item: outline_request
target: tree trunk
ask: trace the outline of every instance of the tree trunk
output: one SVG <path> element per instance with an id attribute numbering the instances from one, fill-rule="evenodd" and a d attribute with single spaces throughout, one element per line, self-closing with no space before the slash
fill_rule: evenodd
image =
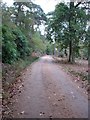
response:
<path id="1" fill-rule="evenodd" d="M 70 2 L 70 10 L 69 23 L 69 35 L 70 33 L 69 42 L 69 62 L 72 63 L 74 62 L 74 57 L 73 44 L 73 37 L 72 37 L 74 30 L 72 25 L 72 21 L 74 21 L 74 2 Z"/>
<path id="2" fill-rule="evenodd" d="M 72 60 L 72 41 L 70 39 L 69 46 L 69 61 L 71 64 Z"/>

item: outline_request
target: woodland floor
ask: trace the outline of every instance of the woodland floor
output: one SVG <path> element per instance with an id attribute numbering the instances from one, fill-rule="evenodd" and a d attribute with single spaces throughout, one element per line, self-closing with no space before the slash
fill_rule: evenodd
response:
<path id="1" fill-rule="evenodd" d="M 64 71 L 71 76 L 72 76 L 72 80 L 79 84 L 80 87 L 85 88 L 88 92 L 89 87 L 88 80 L 88 60 L 83 60 L 77 59 L 75 60 L 75 64 L 71 64 L 67 62 L 67 58 L 64 58 L 54 57 L 56 63 L 61 66 Z"/>

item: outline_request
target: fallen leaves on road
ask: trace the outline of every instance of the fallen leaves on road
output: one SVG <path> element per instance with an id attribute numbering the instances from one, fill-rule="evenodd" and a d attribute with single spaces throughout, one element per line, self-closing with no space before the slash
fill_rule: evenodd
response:
<path id="1" fill-rule="evenodd" d="M 58 106 L 57 103 L 53 103 L 53 106 Z"/>
<path id="2" fill-rule="evenodd" d="M 26 112 L 24 111 L 23 111 L 19 114 L 24 114 Z"/>
<path id="3" fill-rule="evenodd" d="M 44 112 L 40 112 L 40 116 L 44 115 L 45 113 Z"/>
<path id="4" fill-rule="evenodd" d="M 73 94 L 73 92 L 70 93 Z"/>
<path id="5" fill-rule="evenodd" d="M 49 97 L 48 97 L 49 99 L 51 98 Z"/>
<path id="6" fill-rule="evenodd" d="M 52 118 L 52 115 L 50 115 L 49 118 Z"/>
<path id="7" fill-rule="evenodd" d="M 57 93 L 53 92 L 55 96 L 57 95 L 55 94 Z"/>
<path id="8" fill-rule="evenodd" d="M 0 94 L 0 99 L 2 99 L 2 94 Z"/>
<path id="9" fill-rule="evenodd" d="M 80 87 L 82 87 L 86 89 L 88 91 L 86 87 L 88 83 L 88 61 L 86 60 L 81 60 L 77 59 L 75 64 L 72 64 L 68 63 L 67 58 L 54 57 L 56 63 L 61 65 L 59 66 L 62 66 L 62 69 L 66 72 L 71 76 L 72 76 L 72 77 L 74 81 L 79 83 L 80 85 Z"/>

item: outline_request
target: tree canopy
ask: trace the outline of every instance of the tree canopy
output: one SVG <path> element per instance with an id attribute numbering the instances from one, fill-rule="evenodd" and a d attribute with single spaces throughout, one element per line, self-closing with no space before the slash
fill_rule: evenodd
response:
<path id="1" fill-rule="evenodd" d="M 31 2 L 15 2 L 14 1 L 13 6 L 8 7 L 7 5 L 3 3 L 1 4 L 2 10 L 2 59 L 3 63 L 7 63 L 11 64 L 15 61 L 19 59 L 23 59 L 27 57 L 28 56 L 30 56 L 33 51 L 39 52 L 43 51 L 44 53 L 45 49 L 45 45 L 43 39 L 43 37 L 41 37 L 41 33 L 39 29 L 38 29 L 39 27 L 42 23 L 47 21 L 47 20 L 46 16 L 44 12 L 40 6 L 30 1 Z"/>
<path id="2" fill-rule="evenodd" d="M 90 35 L 89 37 L 90 31 L 90 27 L 88 27 L 88 23 L 90 19 L 90 15 L 88 11 L 87 12 L 88 8 L 86 4 L 90 4 L 88 3 L 89 2 L 85 3 L 80 2 L 76 4 L 73 2 L 67 3 L 61 3 L 57 4 L 54 11 L 50 12 L 46 15 L 41 7 L 31 1 L 27 2 L 19 2 L 15 1 L 12 6 L 8 7 L 5 3 L 1 3 L 2 13 L 2 25 L 0 28 L 2 27 L 2 47 L 3 51 L 2 58 L 3 62 L 11 64 L 12 63 L 20 58 L 21 59 L 25 58 L 25 56 L 29 56 L 33 52 L 37 52 L 50 54 L 54 53 L 55 46 L 57 46 L 58 50 L 58 52 L 60 52 L 64 51 L 65 53 L 68 57 L 68 61 L 72 63 L 75 62 L 75 58 L 83 56 L 88 58 L 88 54 L 87 52 L 90 46 L 89 41 Z M 45 28 L 45 34 L 43 35 L 41 34 L 40 27 L 44 22 Z M 55 42 L 54 44 L 52 43 Z"/>
<path id="3" fill-rule="evenodd" d="M 52 11 L 54 12 L 48 14 L 47 17 L 48 15 L 48 21 L 47 34 L 47 38 L 52 41 L 53 41 L 53 39 L 57 42 L 61 44 L 59 44 L 60 46 L 61 51 L 62 49 L 69 50 L 69 62 L 73 62 L 72 63 L 75 61 L 75 57 L 81 56 L 80 55 L 81 42 L 82 43 L 84 47 L 86 42 L 87 36 L 86 38 L 88 31 L 87 26 L 87 22 L 89 15 L 88 15 L 86 10 L 84 9 L 82 8 L 84 7 L 79 7 L 79 4 L 82 4 L 80 3 L 79 2 L 76 6 L 74 2 L 71 2 L 67 4 L 63 3 L 58 3 L 60 4 L 56 5 L 55 11 Z M 88 41 L 87 42 L 88 44 Z"/>

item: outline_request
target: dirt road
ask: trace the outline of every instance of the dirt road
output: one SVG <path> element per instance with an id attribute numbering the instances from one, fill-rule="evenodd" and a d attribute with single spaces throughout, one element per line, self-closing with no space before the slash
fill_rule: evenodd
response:
<path id="1" fill-rule="evenodd" d="M 63 71 L 62 72 L 62 68 L 55 63 L 53 62 L 53 58 L 49 56 L 45 56 L 41 58 L 40 59 L 40 60 L 34 63 L 33 64 L 32 66 L 28 67 L 27 72 L 26 70 L 22 77 L 23 81 L 23 86 L 25 87 L 21 87 L 21 93 L 18 94 L 14 96 L 14 103 L 9 107 L 13 110 L 12 113 L 13 117 L 18 118 L 51 118 L 87 118 L 88 116 L 88 98 L 83 89 L 78 87 L 76 83 L 75 83 L 71 80 L 72 78 Z"/>

